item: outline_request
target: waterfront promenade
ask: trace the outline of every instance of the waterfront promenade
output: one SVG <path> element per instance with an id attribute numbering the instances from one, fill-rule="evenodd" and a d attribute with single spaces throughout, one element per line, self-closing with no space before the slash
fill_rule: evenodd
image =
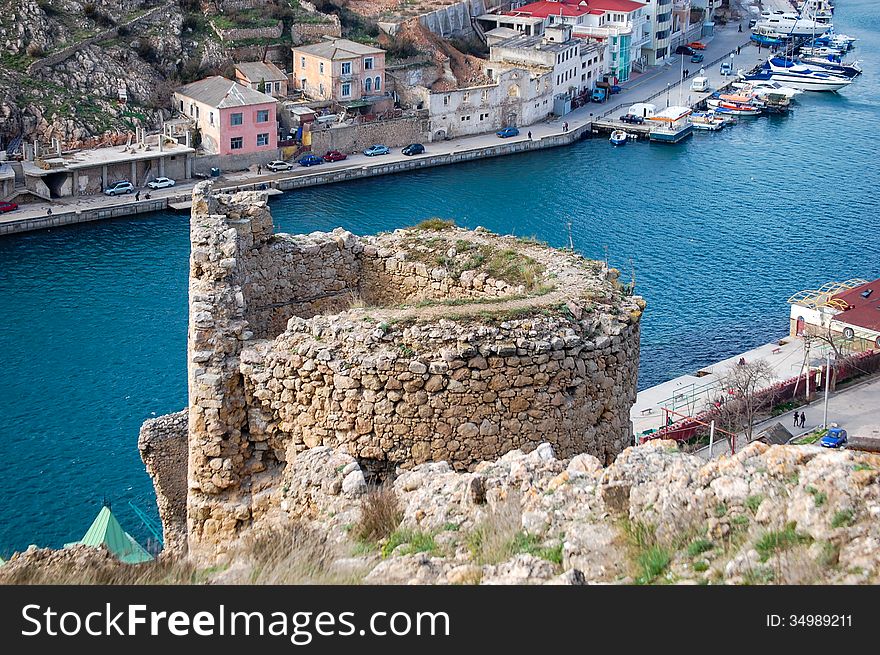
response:
<path id="1" fill-rule="evenodd" d="M 426 144 L 426 154 L 408 158 L 397 151 L 385 156 L 370 158 L 358 153 L 341 162 L 326 163 L 314 168 L 300 168 L 277 174 L 246 171 L 224 175 L 215 183 L 223 189 L 250 188 L 263 184 L 284 190 L 410 170 L 570 144 L 589 135 L 593 121 L 603 116 L 616 117 L 632 104 L 649 100 L 659 105 L 685 103 L 696 103 L 707 94 L 697 97 L 689 91 L 691 79 L 698 74 L 700 64 L 692 64 L 686 56 L 683 62 L 677 60 L 651 70 L 624 84 L 622 92 L 603 104 L 590 103 L 563 117 L 524 127 L 517 138 L 501 139 L 492 133 Z M 83 196 L 29 204 L 0 217 L 0 235 L 161 210 L 173 203 L 186 203 L 198 179 L 178 183 L 174 188 L 151 191 L 149 201 L 145 197 L 147 190 L 142 190 L 139 202 L 133 195 L 109 197 L 103 195 Z M 741 53 L 733 58 L 734 68 L 746 70 L 754 66 L 765 53 L 748 44 L 748 31 L 738 33 L 736 23 L 716 29 L 716 34 L 707 40 L 705 73 L 714 88 L 732 80 L 720 76 L 718 63 L 709 68 L 708 63 L 720 58 L 730 61 L 728 54 L 743 45 Z M 681 68 L 690 69 L 690 77 L 680 85 Z"/>

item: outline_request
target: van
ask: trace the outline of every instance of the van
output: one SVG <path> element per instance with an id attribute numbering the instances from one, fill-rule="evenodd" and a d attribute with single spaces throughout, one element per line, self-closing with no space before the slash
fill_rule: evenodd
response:
<path id="1" fill-rule="evenodd" d="M 709 81 L 707 77 L 695 77 L 692 81 L 690 89 L 695 92 L 706 92 L 710 89 L 709 85 Z"/>

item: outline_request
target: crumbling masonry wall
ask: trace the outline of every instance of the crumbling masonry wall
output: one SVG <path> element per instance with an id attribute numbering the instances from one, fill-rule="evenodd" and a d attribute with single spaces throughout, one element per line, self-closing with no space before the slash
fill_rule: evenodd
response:
<path id="1" fill-rule="evenodd" d="M 527 450 L 549 441 L 561 457 L 586 452 L 610 462 L 630 441 L 629 411 L 636 394 L 641 299 L 626 295 L 611 272 L 570 252 L 554 250 L 541 244 L 433 223 L 426 228 L 359 238 L 344 230 L 295 236 L 274 233 L 265 194 L 214 195 L 208 182 L 194 189 L 191 228 L 190 320 L 188 342 L 187 488 L 183 505 L 172 467 L 144 454 L 154 480 L 167 533 L 180 534 L 180 516 L 186 515 L 187 546 L 194 554 L 216 554 L 230 544 L 244 528 L 284 512 L 281 490 L 302 450 L 332 446 L 356 458 L 351 470 L 362 484 L 361 471 L 381 476 L 425 462 L 445 460 L 461 471 L 516 448 Z"/>

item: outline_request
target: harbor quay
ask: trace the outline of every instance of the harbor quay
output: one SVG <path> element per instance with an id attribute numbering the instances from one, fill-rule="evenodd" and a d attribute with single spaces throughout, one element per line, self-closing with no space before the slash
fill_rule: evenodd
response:
<path id="1" fill-rule="evenodd" d="M 712 88 L 719 88 L 733 81 L 733 77 L 723 77 L 719 71 L 721 61 L 733 62 L 734 70 L 749 70 L 770 53 L 749 43 L 747 32 L 739 33 L 735 24 L 728 24 L 704 40 L 707 46 L 704 52 L 708 63 L 692 65 L 685 56 L 683 61 L 675 60 L 641 74 L 635 74 L 621 86 L 621 92 L 604 103 L 589 103 L 564 116 L 521 128 L 518 136 L 500 139 L 494 132 L 428 143 L 424 154 L 409 157 L 395 151 L 380 157 L 370 157 L 357 153 L 340 162 L 327 162 L 316 169 L 301 167 L 280 173 L 258 172 L 255 166 L 245 171 L 225 174 L 214 182 L 220 190 L 274 189 L 282 192 L 306 187 L 421 169 L 568 145 L 593 135 L 596 122 L 616 119 L 635 103 L 651 101 L 658 106 L 683 103 L 693 106 L 703 101 L 709 93 L 697 94 L 689 90 L 693 77 L 700 75 L 708 77 Z M 16 211 L 0 215 L 0 236 L 98 220 L 136 215 L 169 209 L 188 209 L 193 187 L 200 181 L 196 178 L 181 180 L 173 187 L 153 190 L 142 189 L 139 195 L 132 194 L 116 196 L 82 195 L 23 205 Z M 682 72 L 687 68 L 689 76 L 682 80 Z"/>

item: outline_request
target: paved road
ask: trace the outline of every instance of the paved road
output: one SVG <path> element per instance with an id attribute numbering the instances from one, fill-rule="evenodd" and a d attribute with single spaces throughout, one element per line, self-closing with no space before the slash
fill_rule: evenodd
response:
<path id="1" fill-rule="evenodd" d="M 880 438 L 880 377 L 875 377 L 843 388 L 829 395 L 828 414 L 828 422 L 837 424 L 847 429 L 848 434 L 852 436 Z M 795 437 L 807 434 L 822 426 L 824 413 L 824 395 L 820 394 L 808 405 L 764 421 L 755 426 L 754 431 L 756 435 L 778 422 L 785 426 Z M 806 414 L 805 427 L 796 429 L 793 424 L 794 411 L 802 412 Z M 726 442 L 718 442 L 713 449 L 713 455 L 717 456 L 730 452 Z M 744 438 L 739 438 L 736 445 L 737 453 L 748 444 Z M 708 459 L 708 452 L 705 448 L 696 454 Z"/>

